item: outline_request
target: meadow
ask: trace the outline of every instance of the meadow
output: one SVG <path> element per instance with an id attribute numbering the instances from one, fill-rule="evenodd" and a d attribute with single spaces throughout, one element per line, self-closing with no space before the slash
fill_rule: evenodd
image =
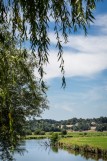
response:
<path id="1" fill-rule="evenodd" d="M 65 145 L 69 146 L 72 145 L 70 146 L 75 145 L 82 146 L 86 146 L 86 145 L 94 148 L 98 148 L 107 150 L 107 136 L 93 136 L 91 137 L 79 137 L 65 138 L 61 138 L 59 141 L 59 142 L 64 144 Z"/>
<path id="2" fill-rule="evenodd" d="M 75 132 L 71 133 L 68 133 L 67 136 L 64 136 L 60 138 L 59 142 L 59 146 L 63 148 L 70 149 L 81 152 L 88 152 L 96 154 L 103 156 L 106 156 L 107 158 L 107 132 Z"/>

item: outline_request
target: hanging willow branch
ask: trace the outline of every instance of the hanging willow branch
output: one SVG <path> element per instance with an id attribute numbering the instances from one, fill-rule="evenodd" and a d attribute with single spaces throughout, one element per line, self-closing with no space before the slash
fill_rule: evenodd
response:
<path id="1" fill-rule="evenodd" d="M 20 41 L 25 41 L 28 39 L 28 35 L 31 43 L 32 54 L 35 55 L 36 59 L 39 63 L 38 70 L 41 77 L 42 82 L 43 81 L 44 69 L 44 65 L 49 62 L 48 61 L 48 55 L 49 53 L 48 48 L 50 44 L 50 40 L 48 36 L 49 25 L 50 19 L 52 16 L 54 23 L 54 31 L 56 36 L 57 44 L 56 44 L 58 49 L 59 49 L 58 55 L 58 59 L 60 62 L 60 68 L 64 79 L 64 67 L 63 52 L 63 48 L 62 44 L 60 40 L 59 33 L 63 36 L 63 37 L 66 43 L 67 42 L 68 34 L 72 31 L 77 31 L 79 27 L 80 29 L 81 27 L 84 31 L 86 35 L 87 33 L 87 26 L 94 20 L 93 11 L 96 7 L 96 3 L 102 0 L 1 0 L 0 3 L 0 24 L 8 22 L 10 24 L 12 33 L 15 37 L 17 32 L 18 32 L 20 39 Z M 63 86 L 65 86 L 65 82 L 63 80 Z"/>

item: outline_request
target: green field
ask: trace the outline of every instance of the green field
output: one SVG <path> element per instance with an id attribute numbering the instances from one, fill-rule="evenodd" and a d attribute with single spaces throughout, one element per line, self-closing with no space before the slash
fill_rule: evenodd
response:
<path id="1" fill-rule="evenodd" d="M 101 136 L 107 136 L 107 132 L 68 132 L 67 135 L 67 137 L 84 137 L 85 136 L 90 137 L 94 136 L 92 137 Z"/>
<path id="2" fill-rule="evenodd" d="M 52 136 L 50 135 L 47 134 L 43 135 L 28 135 L 24 138 L 27 139 L 39 139 L 50 138 Z"/>
<path id="3" fill-rule="evenodd" d="M 94 148 L 99 148 L 103 150 L 107 150 L 107 132 L 73 132 L 69 133 L 64 137 L 59 140 L 59 142 L 64 144 L 66 146 L 78 145 L 79 146 L 85 146 L 87 145 Z"/>
<path id="4" fill-rule="evenodd" d="M 93 136 L 91 137 L 79 137 L 65 138 L 61 138 L 59 142 L 64 144 L 64 145 L 69 146 L 72 145 L 70 146 L 74 145 L 83 146 L 87 145 L 94 148 L 98 148 L 107 150 L 107 136 Z"/>
<path id="5" fill-rule="evenodd" d="M 88 133 L 84 132 L 71 132 L 73 133 L 68 133 L 67 135 L 62 137 L 62 138 L 59 139 L 59 145 L 62 149 L 63 148 L 70 150 L 70 149 L 75 151 L 79 151 L 81 153 L 87 152 L 91 154 L 99 155 L 103 158 L 105 158 L 105 156 L 107 160 L 107 132 L 86 132 Z"/>
<path id="6" fill-rule="evenodd" d="M 88 137 L 92 137 L 103 136 L 107 136 L 107 132 L 68 132 L 66 136 L 65 134 L 64 137 L 68 137 L 66 138 L 71 137 L 69 138 L 74 137 L 84 137 L 84 136 Z M 51 132 L 46 132 L 45 135 L 37 135 L 31 134 L 33 135 L 27 135 L 26 138 L 33 137 L 46 137 L 46 138 L 51 136 L 52 133 L 56 133 L 60 136 L 61 136 L 61 132 L 53 132 L 49 133 Z"/>

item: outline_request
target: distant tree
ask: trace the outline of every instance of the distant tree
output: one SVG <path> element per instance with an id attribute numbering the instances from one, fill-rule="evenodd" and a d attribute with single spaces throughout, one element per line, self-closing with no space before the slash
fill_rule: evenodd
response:
<path id="1" fill-rule="evenodd" d="M 103 124 L 98 124 L 96 127 L 96 131 L 101 131 L 102 132 L 103 131 L 107 131 L 107 124 L 105 123 Z"/>
<path id="2" fill-rule="evenodd" d="M 74 126 L 71 128 L 75 131 L 79 131 L 79 130 L 78 126 Z"/>
<path id="3" fill-rule="evenodd" d="M 34 133 L 36 135 L 40 135 L 41 129 L 37 129 Z"/>
<path id="4" fill-rule="evenodd" d="M 40 135 L 45 135 L 45 131 L 40 131 Z"/>
<path id="5" fill-rule="evenodd" d="M 90 130 L 90 127 L 88 123 L 87 123 L 82 122 L 78 124 L 78 129 L 81 131 Z"/>
<path id="6" fill-rule="evenodd" d="M 65 125 L 63 125 L 63 129 L 66 130 L 67 128 L 67 126 Z"/>
<path id="7" fill-rule="evenodd" d="M 25 135 L 32 135 L 32 131 L 30 130 L 25 130 Z"/>
<path id="8" fill-rule="evenodd" d="M 89 126 L 85 124 L 81 123 L 78 123 L 78 125 L 74 125 L 72 128 L 72 130 L 76 131 L 80 131 L 89 130 Z"/>
<path id="9" fill-rule="evenodd" d="M 100 123 L 107 123 L 107 117 L 101 117 L 98 119 Z"/>
<path id="10" fill-rule="evenodd" d="M 74 125 L 75 124 L 79 121 L 78 120 L 77 118 L 72 118 L 71 123 L 72 124 Z"/>

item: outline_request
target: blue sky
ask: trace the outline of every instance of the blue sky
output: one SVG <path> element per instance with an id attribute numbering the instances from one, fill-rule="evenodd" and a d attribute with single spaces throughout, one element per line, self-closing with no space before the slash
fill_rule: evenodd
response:
<path id="1" fill-rule="evenodd" d="M 69 41 L 67 44 L 63 44 L 64 48 L 65 72 L 66 81 L 67 85 L 65 89 L 61 88 L 61 75 L 59 67 L 60 62 L 57 62 L 57 51 L 54 47 L 56 43 L 55 34 L 50 30 L 49 36 L 51 40 L 52 48 L 50 48 L 49 56 L 50 64 L 46 66 L 45 70 L 48 74 L 44 77 L 49 87 L 49 89 L 47 93 L 49 102 L 49 110 L 45 110 L 41 116 L 43 118 L 60 120 L 65 119 L 69 119 L 75 117 L 80 118 L 90 118 L 103 116 L 107 116 L 107 1 L 105 0 L 97 4 L 97 8 L 94 12 L 96 19 L 94 23 L 90 27 L 88 30 L 88 35 L 86 38 L 83 33 L 79 32 L 78 34 L 69 35 Z"/>

